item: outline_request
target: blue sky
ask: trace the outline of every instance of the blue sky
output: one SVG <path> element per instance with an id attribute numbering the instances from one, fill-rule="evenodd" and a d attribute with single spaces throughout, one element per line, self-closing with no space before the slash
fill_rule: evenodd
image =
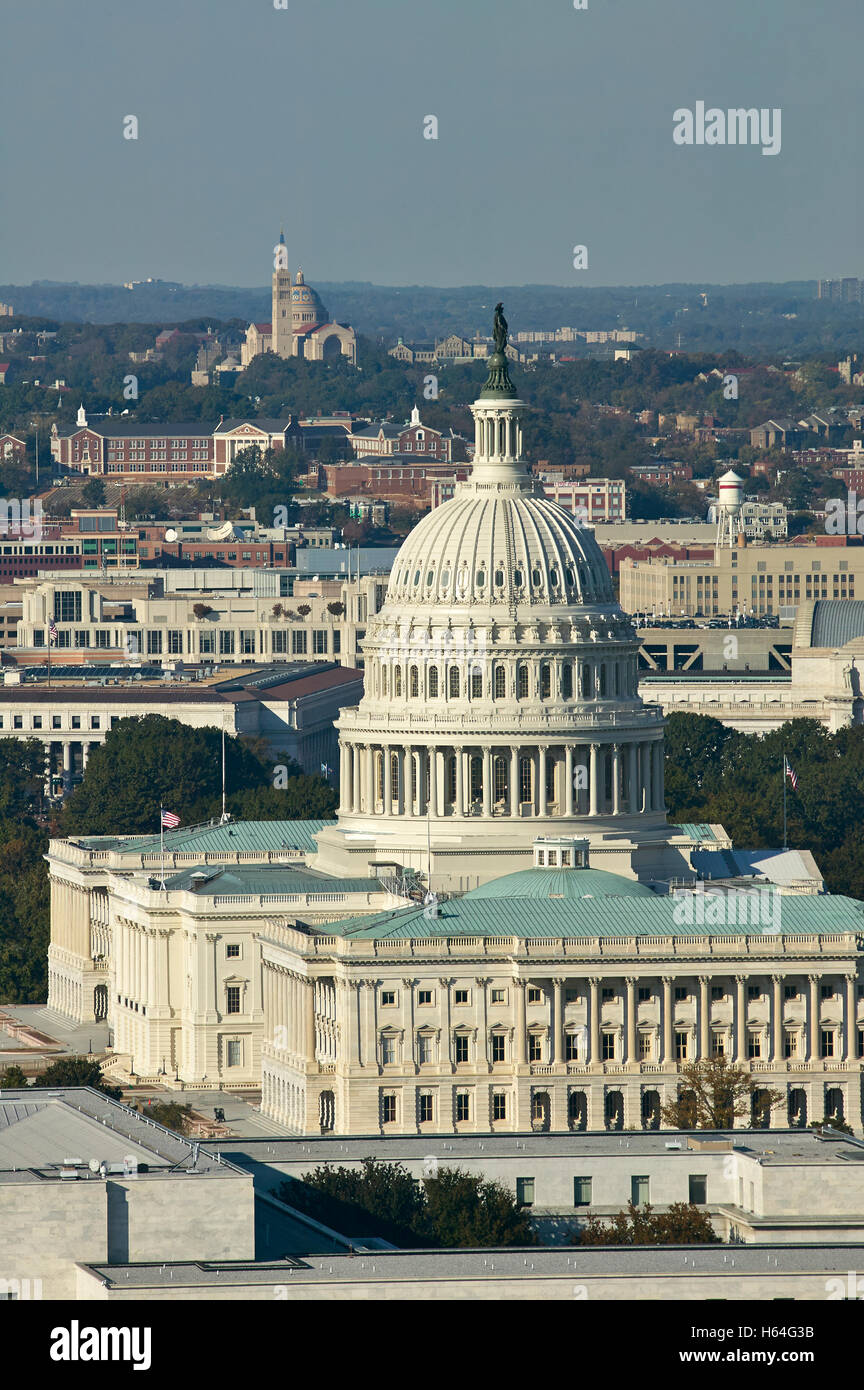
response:
<path id="1" fill-rule="evenodd" d="M 309 280 L 431 285 L 548 283 L 579 286 L 697 281 L 721 283 L 864 273 L 859 135 L 864 107 L 860 70 L 864 5 L 854 0 L 591 0 L 582 12 L 568 0 L 293 0 L 286 11 L 257 0 L 2 0 L 5 117 L 0 146 L 0 283 L 43 279 L 116 282 L 152 276 L 192 283 L 263 285 L 269 279 L 274 241 L 284 223 L 291 265 L 301 264 Z M 781 108 L 783 148 L 772 158 L 756 147 L 681 147 L 672 142 L 673 112 L 702 100 L 709 106 Z M 123 140 L 123 117 L 138 117 L 139 139 Z M 574 270 L 572 249 L 588 246 L 588 270 Z M 424 116 L 438 117 L 438 140 L 423 139 Z"/>

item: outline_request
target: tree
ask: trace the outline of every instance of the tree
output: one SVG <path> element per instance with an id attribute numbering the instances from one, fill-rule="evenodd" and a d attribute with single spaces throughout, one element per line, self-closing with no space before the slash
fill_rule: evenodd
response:
<path id="1" fill-rule="evenodd" d="M 99 1090 L 114 1099 L 122 1099 L 123 1093 L 121 1089 L 110 1085 L 103 1077 L 99 1063 L 82 1056 L 60 1057 L 49 1065 L 33 1082 L 34 1089 L 88 1087 Z"/>
<path id="2" fill-rule="evenodd" d="M 173 1101 L 157 1101 L 146 1104 L 140 1101 L 136 1107 L 141 1114 L 161 1125 L 182 1134 L 186 1132 L 187 1124 L 192 1114 L 192 1108 L 190 1104 L 183 1105 Z"/>
<path id="3" fill-rule="evenodd" d="M 6 1067 L 0 1073 L 0 1090 L 7 1089 L 19 1089 L 25 1087 L 29 1084 L 27 1076 L 21 1067 L 13 1064 Z"/>
<path id="4" fill-rule="evenodd" d="M 734 1128 L 736 1119 L 747 1116 L 760 1126 L 772 1109 L 784 1099 L 779 1091 L 759 1087 L 748 1072 L 736 1066 L 724 1055 L 687 1063 L 680 1068 L 681 1089 L 677 1099 L 661 1108 L 661 1116 L 664 1123 L 676 1129 L 696 1129 L 727 1130 Z"/>
<path id="5" fill-rule="evenodd" d="M 585 1224 L 574 1232 L 574 1244 L 594 1246 L 621 1245 L 671 1245 L 719 1243 L 720 1238 L 715 1232 L 708 1214 L 692 1204 L 674 1203 L 664 1212 L 655 1213 L 650 1204 L 636 1206 L 631 1202 L 626 1209 L 619 1212 L 609 1219 L 602 1219 L 595 1215 L 589 1216 Z"/>
<path id="6" fill-rule="evenodd" d="M 422 1227 L 431 1243 L 437 1247 L 477 1247 L 530 1246 L 538 1243 L 527 1214 L 517 1206 L 513 1195 L 504 1185 L 458 1169 L 439 1168 L 437 1175 L 424 1180 L 425 1208 L 423 1212 Z"/>
<path id="7" fill-rule="evenodd" d="M 92 478 L 81 488 L 81 500 L 85 507 L 93 508 L 102 506 L 105 501 L 105 483 L 99 478 Z"/>

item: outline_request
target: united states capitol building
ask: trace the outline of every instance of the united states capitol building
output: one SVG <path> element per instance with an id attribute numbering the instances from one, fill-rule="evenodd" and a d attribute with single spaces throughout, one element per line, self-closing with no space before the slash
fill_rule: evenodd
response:
<path id="1" fill-rule="evenodd" d="M 683 1063 L 711 1056 L 729 1056 L 782 1097 L 769 1116 L 778 1128 L 841 1117 L 860 1132 L 864 1022 L 861 996 L 862 904 L 825 893 L 818 868 L 807 851 L 736 851 L 720 826 L 672 826 L 663 805 L 663 713 L 637 694 L 637 635 L 614 597 L 606 565 L 590 531 L 544 495 L 527 471 L 522 449 L 524 408 L 508 375 L 506 325 L 498 311 L 488 379 L 473 407 L 477 445 L 471 478 L 409 534 L 395 562 L 383 607 L 366 625 L 364 698 L 339 716 L 341 801 L 336 822 L 230 823 L 172 831 L 163 857 L 157 837 L 93 837 L 51 841 L 50 1006 L 79 1021 L 106 1017 L 114 1033 L 109 1075 L 168 1085 L 261 1091 L 263 1113 L 290 1132 L 304 1134 L 433 1134 L 659 1128 L 662 1106 L 676 1098 Z"/>

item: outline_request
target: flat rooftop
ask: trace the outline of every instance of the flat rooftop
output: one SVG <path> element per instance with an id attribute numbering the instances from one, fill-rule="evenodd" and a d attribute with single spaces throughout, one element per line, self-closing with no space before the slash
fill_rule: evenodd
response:
<path id="1" fill-rule="evenodd" d="M 26 1087 L 0 1090 L 0 1183 L 44 1181 L 99 1181 L 99 1174 L 90 1171 L 90 1160 L 106 1166 L 109 1176 L 128 1175 L 143 1165 L 148 1177 L 172 1176 L 180 1172 L 237 1177 L 241 1170 L 140 1114 L 90 1088 L 43 1089 Z"/>

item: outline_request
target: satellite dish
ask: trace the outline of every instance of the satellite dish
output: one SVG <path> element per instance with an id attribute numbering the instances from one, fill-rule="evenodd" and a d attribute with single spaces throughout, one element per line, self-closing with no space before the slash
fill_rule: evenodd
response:
<path id="1" fill-rule="evenodd" d="M 165 541 L 173 543 L 178 539 L 178 532 L 173 528 L 168 528 L 165 533 Z"/>

